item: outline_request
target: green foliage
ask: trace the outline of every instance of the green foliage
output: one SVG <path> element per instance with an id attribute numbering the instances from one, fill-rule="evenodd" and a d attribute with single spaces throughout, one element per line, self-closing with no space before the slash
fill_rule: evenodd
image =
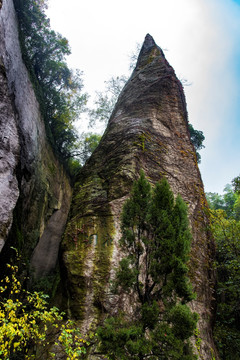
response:
<path id="1" fill-rule="evenodd" d="M 233 208 L 234 217 L 236 220 L 240 220 L 240 195 L 239 193 L 234 203 Z"/>
<path id="2" fill-rule="evenodd" d="M 80 141 L 78 146 L 79 150 L 79 157 L 81 160 L 81 161 L 83 165 L 90 156 L 97 147 L 101 139 L 101 135 L 93 133 L 83 133 Z"/>
<path id="3" fill-rule="evenodd" d="M 216 319 L 214 331 L 214 337 L 222 360 L 239 359 L 240 347 L 240 328 L 239 324 L 240 316 L 240 308 L 239 304 L 240 292 L 239 288 L 240 276 L 240 210 L 240 195 L 238 191 L 237 178 L 232 181 L 233 186 L 227 184 L 224 190 L 224 194 L 220 195 L 216 193 L 207 193 L 207 199 L 210 207 L 211 221 L 211 229 L 216 241 L 217 248 L 216 255 L 217 285 L 217 304 Z"/>
<path id="4" fill-rule="evenodd" d="M 142 303 L 145 303 L 149 297 L 158 298 L 158 293 L 172 294 L 174 288 L 175 296 L 179 296 L 188 301 L 192 299 L 192 293 L 191 286 L 186 276 L 187 270 L 186 261 L 187 263 L 189 253 L 191 236 L 188 228 L 187 209 L 185 204 L 179 195 L 175 201 L 166 178 L 159 182 L 152 193 L 150 185 L 146 180 L 142 172 L 139 179 L 133 186 L 133 190 L 130 198 L 124 205 L 122 217 L 122 232 L 121 247 L 128 255 L 126 258 L 129 264 L 125 271 L 131 274 L 136 272 L 134 287 L 137 289 L 139 297 Z M 118 275 L 116 276 L 120 286 L 123 286 Z M 141 280 L 142 276 L 141 272 L 145 273 L 145 278 Z M 124 274 L 121 261 L 121 270 Z M 145 259 L 141 262 L 143 254 Z"/>
<path id="5" fill-rule="evenodd" d="M 240 217 L 240 194 L 234 191 L 233 187 L 231 185 L 227 184 L 224 189 L 224 194 L 222 195 L 217 194 L 219 193 L 210 193 L 212 192 L 206 193 L 207 200 L 210 208 L 210 209 L 214 210 L 218 210 L 219 209 L 224 210 L 228 218 L 232 217 L 239 221 Z"/>
<path id="6" fill-rule="evenodd" d="M 189 307 L 185 304 L 177 304 L 177 305 L 173 307 L 169 313 L 169 318 L 171 322 L 173 325 L 172 330 L 174 335 L 178 338 L 179 338 L 183 340 L 188 338 L 192 336 L 196 327 L 196 322 L 198 319 L 198 317 L 196 313 L 192 314 L 192 313 Z"/>
<path id="7" fill-rule="evenodd" d="M 194 146 L 196 151 L 197 159 L 198 163 L 202 162 L 201 161 L 201 156 L 198 151 L 205 147 L 203 144 L 204 139 L 205 141 L 205 136 L 204 136 L 202 131 L 194 129 L 192 125 L 189 122 L 188 127 L 190 133 L 190 137 L 192 142 Z"/>
<path id="8" fill-rule="evenodd" d="M 200 348 L 202 341 L 201 337 L 200 336 L 200 332 L 198 328 L 195 328 L 194 332 L 195 342 L 198 353 L 200 353 Z M 213 360 L 212 358 L 211 360 Z"/>
<path id="9" fill-rule="evenodd" d="M 129 56 L 129 71 L 133 71 L 136 66 L 139 54 L 142 46 L 141 43 L 139 43 L 137 42 L 134 49 Z"/>
<path id="10" fill-rule="evenodd" d="M 47 352 L 49 346 L 48 335 L 55 329 L 58 333 L 57 341 L 55 345 L 59 347 L 68 360 L 79 359 L 86 353 L 86 349 L 89 344 L 86 341 L 81 335 L 74 322 L 69 321 L 65 324 L 62 322 L 64 313 L 60 313 L 56 306 L 49 309 L 47 301 L 47 296 L 42 293 L 34 291 L 32 293 L 23 289 L 20 282 L 17 277 L 18 270 L 18 266 L 8 265 L 9 275 L 5 279 L 1 280 L 0 293 L 0 357 L 5 360 L 26 359 L 35 359 L 35 351 L 38 346 L 41 348 L 45 347 Z M 51 353 L 51 358 L 55 357 L 55 353 Z"/>
<path id="11" fill-rule="evenodd" d="M 71 157 L 75 155 L 76 144 L 78 137 L 73 124 L 83 110 L 87 100 L 87 95 L 81 93 L 82 88 L 81 73 L 79 72 L 73 73 L 66 64 L 65 57 L 70 54 L 70 48 L 67 39 L 50 29 L 50 23 L 44 12 L 47 6 L 45 0 L 13 0 L 18 17 L 23 58 L 30 74 L 41 109 L 44 118 L 49 139 L 56 152 L 65 163 Z"/>
<path id="12" fill-rule="evenodd" d="M 220 209 L 224 210 L 226 206 L 225 205 L 224 199 L 222 195 L 220 195 L 217 193 L 207 192 L 206 195 L 207 201 L 210 208 L 211 209 L 213 210 Z"/>
<path id="13" fill-rule="evenodd" d="M 76 325 L 73 320 L 68 320 L 66 325 L 64 324 L 61 325 L 61 332 L 58 338 L 58 342 L 54 344 L 56 345 L 60 344 L 67 356 L 67 360 L 82 359 L 86 353 L 87 346 L 90 344 L 83 338 L 81 333 L 79 329 Z M 52 354 L 53 359 L 55 356 L 55 354 Z"/>
<path id="14" fill-rule="evenodd" d="M 235 177 L 232 181 L 232 184 L 234 188 L 234 190 L 236 193 L 240 193 L 240 176 Z"/>
<path id="15" fill-rule="evenodd" d="M 105 82 L 106 86 L 104 92 L 96 92 L 96 98 L 94 102 L 94 108 L 89 110 L 90 126 L 94 126 L 98 120 L 99 121 L 107 124 L 116 103 L 119 95 L 127 80 L 127 78 L 123 75 L 119 77 L 113 77 L 106 81 Z"/>
<path id="16" fill-rule="evenodd" d="M 80 159 L 76 158 L 69 158 L 67 162 L 67 169 L 70 176 L 74 183 L 75 179 L 75 178 L 82 166 L 80 162 Z"/>
<path id="17" fill-rule="evenodd" d="M 146 339 L 142 335 L 142 328 L 137 324 L 132 323 L 129 327 L 129 322 L 127 322 L 121 315 L 114 318 L 110 318 L 105 321 L 104 327 L 100 327 L 98 330 L 98 336 L 101 341 L 101 346 L 100 351 L 105 354 L 107 354 L 109 359 L 119 359 L 123 360 L 128 359 L 142 359 L 144 354 L 148 349 L 148 345 Z"/>
<path id="18" fill-rule="evenodd" d="M 153 300 L 151 304 L 147 303 L 147 302 L 142 305 L 141 310 L 141 317 L 142 323 L 144 328 L 153 329 L 154 329 L 156 325 L 158 322 L 160 311 L 157 301 Z"/>
<path id="19" fill-rule="evenodd" d="M 239 359 L 240 349 L 240 304 L 239 306 L 240 290 L 239 286 L 240 278 L 240 221 L 231 217 L 229 218 L 224 210 L 211 210 L 211 229 L 216 240 L 217 248 L 216 264 L 217 274 L 217 305 L 216 322 L 214 332 L 214 336 L 220 353 L 221 359 L 226 360 L 235 359 Z"/>
<path id="20" fill-rule="evenodd" d="M 188 269 L 186 264 L 189 258 L 189 254 L 191 237 L 188 225 L 187 207 L 179 195 L 175 201 L 166 178 L 157 184 L 153 191 L 142 171 L 139 180 L 134 183 L 131 195 L 124 205 L 121 220 L 122 237 L 120 241 L 120 247 L 125 255 L 119 265 L 114 283 L 116 293 L 134 293 L 138 301 L 136 311 L 133 315 L 133 319 L 124 313 L 120 316 L 107 319 L 102 327 L 98 331 L 98 335 L 101 341 L 100 350 L 112 359 L 195 359 L 188 339 L 194 332 L 198 318 L 197 313 L 192 313 L 186 303 L 194 297 L 191 285 L 187 276 Z"/>

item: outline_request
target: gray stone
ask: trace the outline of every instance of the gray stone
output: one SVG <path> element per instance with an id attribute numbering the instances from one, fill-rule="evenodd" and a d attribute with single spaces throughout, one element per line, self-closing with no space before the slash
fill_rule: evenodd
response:
<path id="1" fill-rule="evenodd" d="M 33 250 L 37 245 L 31 263 L 37 277 L 45 275 L 53 270 L 56 264 L 59 245 L 66 221 L 71 198 L 71 188 L 68 177 L 59 161 L 55 157 L 46 137 L 45 126 L 29 75 L 22 58 L 19 39 L 17 18 L 12 0 L 4 0 L 0 12 L 0 102 L 0 132 L 0 155 L 1 159 L 0 168 L 0 189 L 1 193 L 0 204 L 0 250 L 7 237 L 12 221 L 12 213 L 19 199 L 15 221 L 18 225 L 18 234 L 13 232 L 12 237 L 20 251 L 24 250 L 24 255 L 30 259 Z M 18 180 L 15 176 L 18 171 Z M 19 243 L 19 236 L 22 243 Z"/>
<path id="2" fill-rule="evenodd" d="M 18 184 L 16 176 L 16 169 L 18 162 L 20 153 L 19 140 L 15 113 L 13 107 L 12 100 L 8 90 L 7 78 L 6 77 L 5 68 L 0 57 L 0 200 L 0 252 L 4 244 L 12 223 L 12 214 L 18 198 L 19 194 Z"/>
<path id="3" fill-rule="evenodd" d="M 208 230 L 209 220 L 205 211 L 207 206 L 195 151 L 190 139 L 185 98 L 182 85 L 177 78 L 173 69 L 166 60 L 162 51 L 155 43 L 151 36 L 147 35 L 139 56 L 136 67 L 120 95 L 105 132 L 99 145 L 80 173 L 75 186 L 70 217 L 62 246 L 62 265 L 64 269 L 65 300 L 69 313 L 81 320 L 83 332 L 95 324 L 107 313 L 114 314 L 120 309 L 127 311 L 131 316 L 135 301 L 131 294 L 127 296 L 113 297 L 109 291 L 108 280 L 114 276 L 114 270 L 122 256 L 119 250 L 118 243 L 121 236 L 120 225 L 120 216 L 123 204 L 129 194 L 133 181 L 138 178 L 140 169 L 144 170 L 146 177 L 154 184 L 162 178 L 166 177 L 175 195 L 180 194 L 188 204 L 190 221 L 193 237 L 189 275 L 198 298 L 190 306 L 200 314 L 199 328 L 201 340 L 200 352 L 202 359 L 210 359 L 214 347 L 211 324 L 213 296 L 214 276 L 212 269 L 212 262 L 214 254 L 214 242 Z M 113 241 L 108 250 L 108 254 L 103 257 L 107 250 L 102 246 L 89 241 L 90 235 L 96 233 L 100 240 L 102 229 Z M 111 265 L 106 267 L 107 259 Z"/>

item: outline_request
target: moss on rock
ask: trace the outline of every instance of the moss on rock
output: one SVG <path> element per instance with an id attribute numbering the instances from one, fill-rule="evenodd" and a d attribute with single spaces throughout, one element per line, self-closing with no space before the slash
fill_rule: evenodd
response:
<path id="1" fill-rule="evenodd" d="M 101 215 L 100 209 L 98 215 L 92 216 L 89 215 L 81 217 L 78 214 L 69 221 L 65 233 L 62 245 L 63 254 L 62 259 L 67 280 L 64 285 L 67 292 L 68 299 L 65 305 L 69 314 L 73 317 L 81 320 L 85 319 L 86 303 L 92 302 L 94 317 L 99 317 L 104 309 L 105 290 L 109 277 L 111 265 L 112 243 L 115 231 L 112 214 L 109 207 L 107 216 Z"/>

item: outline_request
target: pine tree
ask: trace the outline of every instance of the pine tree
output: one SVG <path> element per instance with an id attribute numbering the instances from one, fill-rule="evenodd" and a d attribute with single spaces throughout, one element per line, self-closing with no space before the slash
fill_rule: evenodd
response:
<path id="1" fill-rule="evenodd" d="M 188 225 L 187 206 L 179 195 L 174 202 L 174 197 L 166 178 L 157 184 L 153 191 L 142 171 L 139 180 L 134 183 L 130 198 L 126 202 L 123 208 L 121 221 L 122 237 L 120 243 L 121 249 L 126 255 L 121 261 L 116 274 L 116 279 L 114 283 L 115 291 L 122 293 L 134 292 L 138 299 L 133 320 L 124 313 L 114 318 L 108 318 L 98 332 L 101 342 L 101 351 L 108 355 L 110 359 L 172 359 L 191 360 L 196 358 L 193 353 L 188 339 L 193 334 L 198 317 L 196 313 L 192 313 L 186 303 L 193 299 L 194 295 L 187 274 L 188 270 L 187 263 L 189 255 L 191 236 Z"/>

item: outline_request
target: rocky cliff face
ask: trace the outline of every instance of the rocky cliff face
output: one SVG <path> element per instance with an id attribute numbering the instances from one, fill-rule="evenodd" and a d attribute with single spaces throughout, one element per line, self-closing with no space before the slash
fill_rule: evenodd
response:
<path id="1" fill-rule="evenodd" d="M 71 316 L 81 320 L 82 326 L 85 330 L 93 325 L 107 312 L 114 314 L 120 307 L 131 312 L 131 298 L 114 298 L 109 291 L 108 283 L 121 256 L 118 246 L 118 241 L 121 236 L 120 229 L 120 215 L 123 203 L 129 195 L 132 183 L 138 177 L 140 169 L 143 169 L 148 179 L 154 184 L 165 175 L 175 195 L 180 194 L 189 206 L 189 218 L 193 236 L 190 269 L 190 275 L 197 297 L 191 306 L 200 315 L 199 326 L 202 341 L 200 352 L 203 359 L 211 359 L 214 347 L 211 331 L 212 297 L 213 290 L 212 259 L 214 248 L 213 241 L 208 231 L 208 219 L 205 211 L 206 203 L 203 186 L 197 164 L 195 151 L 190 139 L 187 124 L 187 113 L 183 89 L 172 68 L 166 60 L 162 51 L 155 43 L 151 36 L 147 35 L 139 56 L 136 67 L 120 96 L 114 110 L 105 133 L 99 145 L 79 175 L 74 191 L 70 217 L 61 250 L 62 254 L 62 277 L 64 285 L 65 303 Z"/>
<path id="2" fill-rule="evenodd" d="M 1 159 L 0 174 L 0 190 L 1 194 L 0 217 L 0 248 L 2 248 L 1 258 L 7 257 L 8 250 L 11 245 L 15 246 L 29 258 L 35 248 L 31 263 L 37 277 L 47 274 L 53 270 L 56 264 L 59 245 L 66 220 L 71 197 L 71 187 L 67 176 L 62 166 L 55 157 L 47 141 L 44 124 L 31 82 L 22 58 L 18 36 L 18 25 L 12 0 L 3 0 L 2 6 L 0 10 L 0 99 L 1 103 L 0 122 L 0 155 Z"/>
<path id="3" fill-rule="evenodd" d="M 19 195 L 18 185 L 16 175 L 16 169 L 20 153 L 18 133 L 15 113 L 12 104 L 12 100 L 8 90 L 8 86 L 4 64 L 1 61 L 0 66 L 0 107 L 1 111 L 0 120 L 0 141 L 1 145 L 0 152 L 0 157 L 1 161 L 0 166 L 0 190 L 1 194 L 0 213 L 1 224 L 0 231 L 0 250 L 2 249 L 7 235 L 12 224 L 12 213 Z"/>
<path id="4" fill-rule="evenodd" d="M 182 86 L 161 50 L 155 43 L 151 36 L 147 35 L 134 72 L 122 92 L 111 117 L 106 131 L 99 146 L 80 173 L 74 189 L 74 195 L 69 219 L 61 247 L 61 270 L 63 290 L 62 300 L 69 315 L 78 319 L 84 331 L 95 325 L 107 312 L 113 314 L 121 308 L 130 312 L 133 305 L 129 297 L 114 297 L 109 290 L 109 281 L 114 275 L 114 269 L 117 265 L 121 256 L 118 245 L 121 235 L 120 228 L 120 216 L 123 204 L 129 194 L 133 181 L 138 177 L 140 169 L 143 169 L 148 179 L 154 184 L 164 176 L 168 179 L 174 194 L 179 193 L 188 204 L 190 221 L 193 237 L 190 268 L 190 276 L 198 297 L 192 304 L 192 308 L 200 314 L 199 326 L 201 341 L 200 352 L 202 359 L 211 359 L 214 349 L 211 332 L 212 297 L 213 279 L 211 262 L 214 250 L 213 242 L 208 230 L 208 219 L 205 211 L 206 203 L 201 179 L 196 160 L 195 152 L 189 138 L 186 107 Z M 17 23 L 12 0 L 2 0 L 0 4 L 0 188 L 1 195 L 0 216 L 0 265 L 5 259 L 12 244 L 28 256 L 37 277 L 51 273 L 56 264 L 59 245 L 67 217 L 71 196 L 71 187 L 63 168 L 54 155 L 46 139 L 45 129 L 35 95 L 27 72 L 23 63 L 19 44 Z"/>

